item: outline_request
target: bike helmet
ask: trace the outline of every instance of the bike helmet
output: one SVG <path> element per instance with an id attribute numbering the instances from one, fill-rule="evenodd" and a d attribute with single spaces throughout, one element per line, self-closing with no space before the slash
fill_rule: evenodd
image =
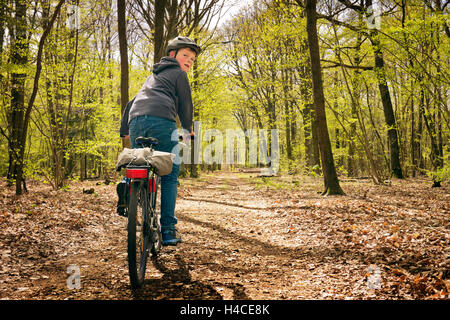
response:
<path id="1" fill-rule="evenodd" d="M 169 52 L 173 50 L 178 50 L 182 48 L 189 48 L 195 51 L 197 56 L 199 55 L 201 51 L 201 47 L 198 45 L 191 38 L 179 36 L 169 41 L 166 51 L 166 55 L 169 55 Z"/>

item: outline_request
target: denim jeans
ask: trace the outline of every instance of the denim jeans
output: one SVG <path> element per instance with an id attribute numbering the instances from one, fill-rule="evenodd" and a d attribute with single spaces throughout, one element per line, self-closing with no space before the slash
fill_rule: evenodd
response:
<path id="1" fill-rule="evenodd" d="M 144 115 L 132 119 L 129 124 L 129 131 L 132 149 L 138 147 L 135 143 L 135 139 L 140 136 L 149 137 L 154 137 L 158 139 L 158 144 L 154 148 L 155 150 L 167 152 L 172 152 L 173 148 L 178 144 L 178 141 L 172 141 L 171 138 L 173 131 L 176 130 L 176 122 L 162 118 L 148 115 Z M 173 164 L 172 172 L 169 175 L 161 176 L 161 225 L 162 231 L 174 229 L 178 219 L 175 216 L 175 209 L 177 193 L 179 170 L 179 165 Z"/>

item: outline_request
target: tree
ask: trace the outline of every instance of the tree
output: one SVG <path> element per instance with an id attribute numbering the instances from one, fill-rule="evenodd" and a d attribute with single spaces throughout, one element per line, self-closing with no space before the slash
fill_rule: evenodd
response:
<path id="1" fill-rule="evenodd" d="M 9 120 L 10 122 L 9 151 L 10 159 L 9 178 L 15 179 L 16 187 L 16 194 L 20 196 L 23 192 L 22 185 L 24 182 L 25 149 L 29 123 L 31 114 L 38 90 L 40 74 L 42 69 L 42 58 L 45 41 L 51 30 L 65 0 L 60 0 L 56 7 L 54 12 L 41 37 L 38 46 L 38 50 L 36 60 L 36 68 L 32 91 L 27 105 L 25 105 L 25 83 L 26 75 L 24 68 L 28 62 L 29 45 L 27 35 L 27 27 L 26 18 L 27 6 L 26 1 L 20 0 L 16 0 L 15 5 L 15 19 L 14 23 L 15 27 L 14 37 L 11 60 L 14 65 L 15 70 L 11 76 L 12 85 L 11 96 L 11 111 Z"/>
<path id="2" fill-rule="evenodd" d="M 371 28 L 369 34 L 373 46 L 375 57 L 375 71 L 377 75 L 379 89 L 383 107 L 386 123 L 388 127 L 388 135 L 390 155 L 390 168 L 395 177 L 402 179 L 403 175 L 400 160 L 400 151 L 398 139 L 397 123 L 394 112 L 389 88 L 387 82 L 383 53 L 380 42 L 378 39 L 378 30 L 375 28 Z M 366 16 L 369 16 L 368 12 L 368 8 L 372 6 L 372 0 L 366 0 L 366 6 L 365 8 Z"/>
<path id="3" fill-rule="evenodd" d="M 28 61 L 29 44 L 27 37 L 27 21 L 26 16 L 27 6 L 25 1 L 21 0 L 15 0 L 15 18 L 13 24 L 13 29 L 11 33 L 12 44 L 11 53 L 11 60 L 14 70 L 11 74 L 11 103 L 10 112 L 8 116 L 10 132 L 9 135 L 9 160 L 8 181 L 16 181 L 16 195 L 22 194 L 23 171 L 23 156 L 25 147 L 21 140 L 24 132 L 25 102 L 25 84 L 26 76 L 25 67 Z"/>
<path id="4" fill-rule="evenodd" d="M 158 63 L 164 54 L 165 45 L 164 38 L 164 21 L 165 13 L 167 2 L 166 0 L 155 0 L 154 33 L 154 63 Z"/>
<path id="5" fill-rule="evenodd" d="M 46 49 L 43 62 L 44 69 L 46 105 L 43 117 L 46 121 L 46 130 L 41 130 L 44 137 L 50 150 L 50 175 L 46 174 L 55 189 L 62 187 L 67 177 L 67 169 L 70 168 L 71 158 L 67 153 L 69 146 L 70 120 L 73 116 L 72 109 L 73 106 L 74 78 L 77 68 L 79 29 L 79 21 L 77 21 L 78 2 L 75 0 L 70 2 L 76 5 L 72 7 L 68 7 L 67 16 L 71 17 L 67 28 L 63 22 L 66 16 L 64 12 L 60 14 L 53 32 L 50 33 L 45 44 Z M 42 1 L 42 25 L 44 29 L 47 27 L 50 17 L 51 1 Z M 47 169 L 42 172 L 47 173 Z M 40 101 L 44 102 L 44 98 Z"/>
<path id="6" fill-rule="evenodd" d="M 403 174 L 400 162 L 400 151 L 398 137 L 398 132 L 397 123 L 394 112 L 387 79 L 383 54 L 383 49 L 379 37 L 379 30 L 375 27 L 370 27 L 368 32 L 364 32 L 368 37 L 372 44 L 374 55 L 374 65 L 381 99 L 388 133 L 390 157 L 390 169 L 394 176 L 398 178 L 403 178 Z M 375 14 L 373 8 L 372 0 L 360 1 L 359 6 L 356 2 L 352 2 L 348 0 L 337 0 L 347 8 L 351 9 L 361 15 L 365 15 L 366 19 L 373 21 Z M 351 24 L 341 22 L 335 19 L 333 14 L 327 15 L 322 15 L 320 16 L 332 22 L 346 27 L 357 32 L 361 32 L 360 28 L 352 26 Z"/>
<path id="7" fill-rule="evenodd" d="M 5 32 L 6 12 L 6 0 L 0 0 L 0 56 L 2 55 L 3 51 L 3 44 Z M 1 80 L 1 75 L 0 78 Z"/>
<path id="8" fill-rule="evenodd" d="M 344 193 L 340 186 L 335 167 L 328 130 L 325 109 L 325 101 L 323 89 L 322 74 L 320 62 L 319 45 L 317 33 L 317 15 L 316 10 L 317 0 L 307 0 L 305 5 L 307 22 L 307 30 L 310 55 L 313 89 L 313 93 L 315 113 L 315 119 L 317 130 L 323 172 L 324 176 L 325 190 L 323 194 L 330 195 L 342 195 Z"/>
<path id="9" fill-rule="evenodd" d="M 123 113 L 129 100 L 129 83 L 128 50 L 127 40 L 126 33 L 126 0 L 117 0 L 118 24 L 119 47 L 120 51 L 121 77 L 121 113 Z"/>

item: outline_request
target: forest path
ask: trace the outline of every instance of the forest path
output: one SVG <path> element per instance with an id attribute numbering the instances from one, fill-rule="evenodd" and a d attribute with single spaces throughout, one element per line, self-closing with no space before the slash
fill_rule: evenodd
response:
<path id="1" fill-rule="evenodd" d="M 126 247 L 126 219 L 115 214 L 115 185 L 98 185 L 94 182 L 72 183 L 66 190 L 52 191 L 49 186 L 34 182 L 29 185 L 30 193 L 19 198 L 1 180 L 0 217 L 0 253 L 2 260 L 0 272 L 0 299 L 290 299 L 399 299 L 446 298 L 449 285 L 449 187 L 431 188 L 429 180 L 414 179 L 394 182 L 391 186 L 375 186 L 367 181 L 342 181 L 342 186 L 347 195 L 323 197 L 319 194 L 323 185 L 320 178 L 282 176 L 274 178 L 261 178 L 255 173 L 220 172 L 212 174 L 204 174 L 198 179 L 181 179 L 176 214 L 183 242 L 175 247 L 164 247 L 158 258 L 149 261 L 144 287 L 132 293 L 129 284 Z M 70 289 L 67 270 L 70 265 L 80 268 L 80 289 Z M 83 194 L 83 189 L 94 188 L 95 194 Z"/>

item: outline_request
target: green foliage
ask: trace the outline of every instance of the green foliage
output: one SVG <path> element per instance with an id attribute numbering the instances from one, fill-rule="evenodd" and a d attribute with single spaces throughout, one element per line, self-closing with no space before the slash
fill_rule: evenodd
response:
<path id="1" fill-rule="evenodd" d="M 442 169 L 438 169 L 437 171 L 433 173 L 433 176 L 437 178 L 436 179 L 437 181 L 446 182 L 450 179 L 450 165 L 448 164 L 446 164 Z"/>
<path id="2" fill-rule="evenodd" d="M 202 121 L 202 130 L 216 129 L 224 135 L 227 129 L 279 129 L 280 165 L 282 171 L 297 174 L 319 175 L 321 170 L 313 156 L 314 144 L 311 125 L 313 114 L 308 108 L 312 100 L 312 90 L 305 22 L 302 9 L 293 2 L 279 1 L 255 1 L 252 5 L 241 9 L 238 16 L 218 30 L 194 34 L 205 48 L 189 76 L 192 88 L 196 120 Z M 112 170 L 121 147 L 118 131 L 121 117 L 120 100 L 120 66 L 115 42 L 115 11 L 104 2 L 94 0 L 81 3 L 81 27 L 76 33 L 65 26 L 66 12 L 64 8 L 45 44 L 41 80 L 31 119 L 26 152 L 26 177 L 48 181 L 56 188 L 65 186 L 65 180 L 105 175 Z M 401 9 L 382 16 L 382 26 L 375 39 L 384 53 L 386 82 L 389 87 L 397 121 L 402 162 L 408 174 L 425 172 L 444 181 L 449 178 L 448 151 L 445 147 L 448 139 L 447 81 L 450 77 L 448 68 L 449 40 L 443 29 L 447 17 L 437 10 L 432 11 L 420 0 L 406 1 L 407 9 L 403 27 Z M 368 30 L 364 20 L 349 8 L 334 17 L 352 26 L 348 28 L 336 25 L 325 19 L 318 20 L 328 128 L 332 142 L 334 159 L 338 172 L 343 175 L 373 175 L 376 169 L 381 177 L 389 174 L 389 156 L 386 125 L 375 71 L 373 44 L 367 38 Z M 29 63 L 24 66 L 10 64 L 11 40 L 5 36 L 0 54 L 0 127 L 8 134 L 11 94 L 11 73 L 18 72 L 26 74 L 25 102 L 29 98 L 34 79 L 37 44 L 43 29 L 39 11 L 33 28 L 29 28 Z M 132 27 L 129 32 L 130 66 L 130 100 L 134 97 L 151 72 L 152 44 L 144 37 L 138 37 Z M 7 175 L 9 157 L 8 140 L 0 134 L 0 174 Z M 444 160 L 441 167 L 433 169 L 431 139 L 443 148 Z M 416 155 L 412 156 L 412 145 L 416 146 Z M 28 11 L 31 20 L 34 8 Z M 13 15 L 6 17 L 14 22 Z M 263 185 L 272 184 L 268 179 Z"/>

